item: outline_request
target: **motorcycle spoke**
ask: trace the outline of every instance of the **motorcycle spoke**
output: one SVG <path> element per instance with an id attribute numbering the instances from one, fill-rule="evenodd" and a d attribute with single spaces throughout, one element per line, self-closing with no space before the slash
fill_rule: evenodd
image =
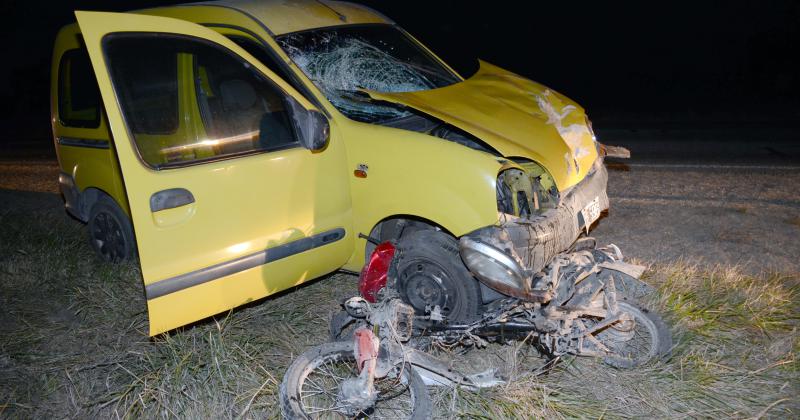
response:
<path id="1" fill-rule="evenodd" d="M 342 406 L 337 406 L 335 407 L 325 408 L 321 408 L 313 407 L 304 409 L 305 412 L 310 415 L 318 415 L 324 413 L 328 413 L 335 414 L 337 418 L 348 418 L 342 411 L 346 407 Z"/>
<path id="2" fill-rule="evenodd" d="M 634 312 L 628 312 L 634 326 L 629 327 L 620 323 L 629 321 L 623 321 L 612 323 L 606 323 L 605 321 L 585 319 L 587 330 L 594 331 L 589 341 L 602 351 L 606 351 L 609 357 L 629 365 L 637 365 L 645 362 L 655 355 L 656 350 L 654 346 L 657 339 L 647 324 L 648 320 L 634 308 Z"/>
<path id="3" fill-rule="evenodd" d="M 327 361 L 326 364 L 321 365 L 318 369 L 323 373 L 335 379 L 335 381 L 337 385 L 346 378 L 340 376 L 336 374 L 331 371 L 331 366 L 328 366 Z"/>
<path id="4" fill-rule="evenodd" d="M 305 411 L 310 414 L 319 414 L 328 412 L 338 414 L 338 416 L 345 417 L 341 412 L 344 407 L 339 404 L 338 397 L 338 390 L 342 377 L 333 373 L 333 365 L 336 361 L 328 360 L 309 373 L 300 390 L 300 399 Z"/>

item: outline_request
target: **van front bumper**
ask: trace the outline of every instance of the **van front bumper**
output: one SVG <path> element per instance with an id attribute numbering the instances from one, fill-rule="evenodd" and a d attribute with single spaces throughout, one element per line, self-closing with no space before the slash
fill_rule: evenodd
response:
<path id="1" fill-rule="evenodd" d="M 607 172 L 601 157 L 595 163 L 589 174 L 582 181 L 563 193 L 558 206 L 538 216 L 523 218 L 501 213 L 497 224 L 471 232 L 460 239 L 460 250 L 462 258 L 469 269 L 478 279 L 494 289 L 506 294 L 532 300 L 546 300 L 546 297 L 535 297 L 528 294 L 531 277 L 544 269 L 556 255 L 568 250 L 583 232 L 588 232 L 589 228 L 609 206 L 607 191 Z"/>

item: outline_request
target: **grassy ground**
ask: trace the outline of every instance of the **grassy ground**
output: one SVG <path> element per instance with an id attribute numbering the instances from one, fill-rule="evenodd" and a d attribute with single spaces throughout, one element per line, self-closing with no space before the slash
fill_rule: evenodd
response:
<path id="1" fill-rule="evenodd" d="M 97 262 L 90 251 L 81 225 L 65 217 L 58 206 L 36 210 L 0 206 L 0 375 L 0 417 L 112 417 L 273 418 L 279 416 L 276 392 L 285 368 L 299 351 L 326 339 L 327 317 L 336 307 L 336 298 L 355 293 L 355 277 L 338 273 L 295 290 L 165 336 L 148 340 L 145 307 L 139 271 L 134 264 L 115 266 Z M 477 393 L 451 389 L 432 389 L 438 416 L 460 418 L 528 418 L 532 416 L 605 418 L 648 417 L 800 417 L 800 375 L 799 350 L 800 279 L 795 275 L 770 274 L 753 276 L 731 267 L 704 267 L 683 263 L 652 267 L 646 279 L 660 290 L 649 304 L 664 310 L 675 334 L 677 345 L 670 360 L 633 371 L 619 371 L 588 359 L 567 359 L 543 373 L 542 360 L 526 346 L 494 346 L 468 353 L 468 357 L 510 363 L 513 380 L 507 385 Z"/>

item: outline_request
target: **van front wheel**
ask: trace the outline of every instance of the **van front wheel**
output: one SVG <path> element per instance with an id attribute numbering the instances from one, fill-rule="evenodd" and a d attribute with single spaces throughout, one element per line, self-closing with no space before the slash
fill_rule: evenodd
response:
<path id="1" fill-rule="evenodd" d="M 441 314 L 451 322 L 464 323 L 473 321 L 478 317 L 481 301 L 479 284 L 464 265 L 460 257 L 457 240 L 444 233 L 434 230 L 421 230 L 402 237 L 398 243 L 400 254 L 398 259 L 396 288 L 403 300 L 414 308 L 417 313 L 421 315 L 438 306 Z"/>
<path id="2" fill-rule="evenodd" d="M 134 255 L 136 246 L 132 228 L 129 218 L 109 196 L 101 196 L 91 209 L 88 224 L 89 238 L 91 246 L 99 257 L 105 261 L 117 263 L 132 259 Z"/>

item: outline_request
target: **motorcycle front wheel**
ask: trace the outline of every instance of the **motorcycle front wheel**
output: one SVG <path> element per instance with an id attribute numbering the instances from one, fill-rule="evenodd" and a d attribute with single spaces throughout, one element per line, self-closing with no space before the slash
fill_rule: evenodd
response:
<path id="1" fill-rule="evenodd" d="M 666 324 L 658 314 L 623 300 L 617 303 L 620 311 L 628 314 L 630 320 L 613 324 L 594 334 L 595 338 L 613 352 L 602 360 L 607 364 L 619 368 L 628 369 L 640 366 L 652 360 L 666 356 L 672 348 L 672 339 L 670 331 Z"/>
<path id="2" fill-rule="evenodd" d="M 303 353 L 288 368 L 280 387 L 280 398 L 282 415 L 287 419 L 336 419 L 359 418 L 382 419 L 426 419 L 431 417 L 432 404 L 423 380 L 410 365 L 396 366 L 394 371 L 384 378 L 376 378 L 374 386 L 378 394 L 376 404 L 352 416 L 351 411 L 338 400 L 339 388 L 343 380 L 358 376 L 352 341 L 322 344 Z"/>

